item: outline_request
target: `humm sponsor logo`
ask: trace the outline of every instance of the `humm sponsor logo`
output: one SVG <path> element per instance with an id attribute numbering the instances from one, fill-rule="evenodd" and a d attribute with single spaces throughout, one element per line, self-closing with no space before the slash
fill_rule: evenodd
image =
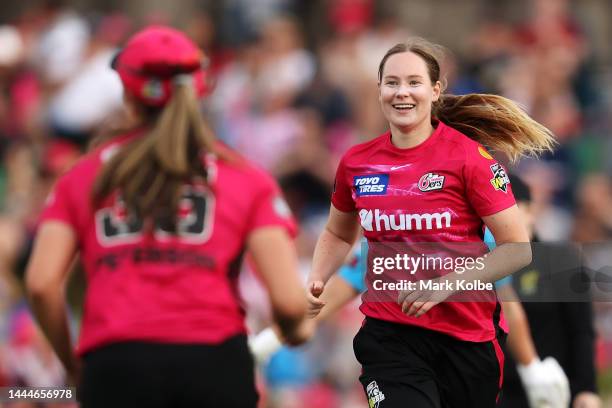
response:
<path id="1" fill-rule="evenodd" d="M 365 231 L 402 231 L 442 229 L 451 227 L 451 213 L 447 211 L 440 213 L 432 213 L 410 214 L 403 213 L 385 214 L 379 209 L 370 210 L 366 209 L 362 209 L 359 213 L 361 225 Z"/>

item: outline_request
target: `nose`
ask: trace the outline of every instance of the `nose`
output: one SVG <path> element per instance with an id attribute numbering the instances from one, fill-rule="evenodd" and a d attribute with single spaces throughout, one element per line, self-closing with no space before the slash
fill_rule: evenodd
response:
<path id="1" fill-rule="evenodd" d="M 396 96 L 409 96 L 410 94 L 410 87 L 406 84 L 402 82 L 399 85 L 396 89 Z"/>

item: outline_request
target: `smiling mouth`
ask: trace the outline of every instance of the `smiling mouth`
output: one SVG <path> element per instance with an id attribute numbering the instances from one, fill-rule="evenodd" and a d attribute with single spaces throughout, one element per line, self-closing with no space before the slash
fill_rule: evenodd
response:
<path id="1" fill-rule="evenodd" d="M 397 111 L 402 112 L 406 112 L 413 109 L 417 105 L 413 104 L 392 104 L 392 107 Z"/>

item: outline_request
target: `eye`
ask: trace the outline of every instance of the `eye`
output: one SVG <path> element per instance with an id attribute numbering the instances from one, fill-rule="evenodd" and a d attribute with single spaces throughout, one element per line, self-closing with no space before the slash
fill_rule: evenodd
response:
<path id="1" fill-rule="evenodd" d="M 386 82 L 385 80 L 385 85 L 393 86 L 397 86 L 398 85 L 398 81 L 396 80 L 387 80 Z"/>
<path id="2" fill-rule="evenodd" d="M 416 80 L 411 80 L 409 83 L 410 86 L 416 86 L 420 84 L 420 81 Z"/>

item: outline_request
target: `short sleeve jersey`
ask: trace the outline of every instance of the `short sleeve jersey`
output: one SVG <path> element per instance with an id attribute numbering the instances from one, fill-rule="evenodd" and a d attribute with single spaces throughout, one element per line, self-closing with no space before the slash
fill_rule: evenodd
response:
<path id="1" fill-rule="evenodd" d="M 392 144 L 389 131 L 370 141 L 353 147 L 342 157 L 337 171 L 332 200 L 334 207 L 343 212 L 356 212 L 369 245 L 389 242 L 420 243 L 457 243 L 472 242 L 482 244 L 482 254 L 487 252 L 483 239 L 483 217 L 497 213 L 515 204 L 508 177 L 504 169 L 481 145 L 454 129 L 440 122 L 431 136 L 418 146 L 402 150 Z M 360 309 L 365 315 L 389 321 L 419 326 L 444 333 L 465 341 L 488 341 L 494 338 L 499 327 L 505 329 L 499 302 L 445 302 L 436 306 L 419 318 L 406 316 L 395 302 L 363 302 Z"/>
<path id="2" fill-rule="evenodd" d="M 143 222 L 129 215 L 116 193 L 99 206 L 92 206 L 91 190 L 98 173 L 105 160 L 125 141 L 127 137 L 102 147 L 86 156 L 71 170 L 59 179 L 47 201 L 41 222 L 58 221 L 70 225 L 77 237 L 81 260 L 86 273 L 87 285 L 78 353 L 82 353 L 109 343 L 133 340 L 172 343 L 217 344 L 232 336 L 245 332 L 244 314 L 237 290 L 237 277 L 246 240 L 251 232 L 264 226 L 281 226 L 294 235 L 295 223 L 275 181 L 268 175 L 238 157 L 232 162 L 207 158 L 208 182 L 186 185 L 180 202 L 176 234 L 161 226 L 143 228 Z"/>

